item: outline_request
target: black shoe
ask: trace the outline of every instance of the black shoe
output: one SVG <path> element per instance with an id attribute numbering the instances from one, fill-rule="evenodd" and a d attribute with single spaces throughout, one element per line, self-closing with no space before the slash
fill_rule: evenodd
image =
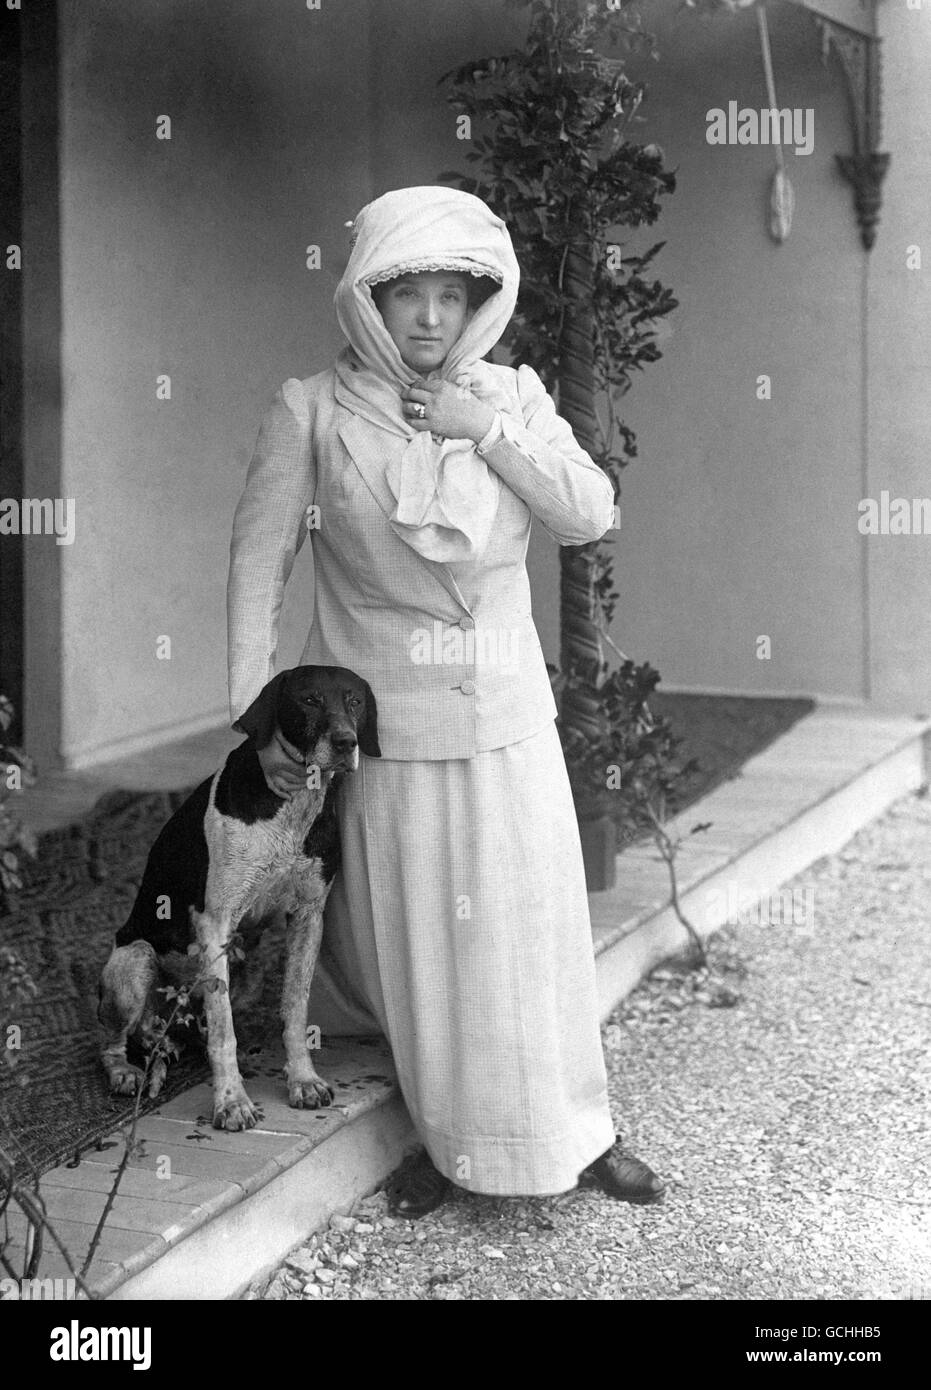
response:
<path id="1" fill-rule="evenodd" d="M 637 1204 L 648 1204 L 662 1201 L 665 1191 L 665 1184 L 650 1168 L 622 1147 L 620 1141 L 615 1141 L 614 1145 L 585 1170 L 583 1176 L 590 1176 L 610 1195 L 618 1199 Z"/>
<path id="2" fill-rule="evenodd" d="M 446 1200 L 451 1186 L 450 1181 L 435 1168 L 428 1154 L 424 1151 L 413 1160 L 405 1163 L 391 1178 L 387 1186 L 390 1214 L 411 1219 L 417 1219 L 435 1210 Z"/>

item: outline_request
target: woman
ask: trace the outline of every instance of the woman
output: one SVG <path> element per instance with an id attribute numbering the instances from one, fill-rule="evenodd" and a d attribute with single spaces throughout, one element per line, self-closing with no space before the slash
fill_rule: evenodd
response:
<path id="1" fill-rule="evenodd" d="M 272 674 L 283 588 L 310 518 L 315 572 L 315 614 L 301 662 L 349 667 L 369 682 L 377 696 L 381 760 L 365 758 L 339 791 L 343 865 L 328 902 L 326 943 L 317 975 L 346 1032 L 380 1026 L 391 1044 L 405 1101 L 426 1152 L 393 1190 L 394 1210 L 415 1217 L 439 1205 L 452 1183 L 485 1194 L 555 1194 L 572 1188 L 586 1169 L 615 1196 L 644 1203 L 662 1196 L 661 1180 L 614 1142 L 599 1031 L 590 923 L 578 832 L 544 659 L 534 626 L 525 558 L 532 513 L 562 545 L 594 541 L 611 525 L 614 499 L 609 480 L 575 441 L 534 371 L 483 362 L 513 315 L 520 275 L 506 227 L 478 198 L 451 189 L 428 187 L 389 192 L 363 208 L 354 225 L 353 249 L 334 301 L 348 345 L 328 372 L 285 383 L 265 418 L 234 523 L 229 590 L 230 697 L 236 720 Z M 274 745 L 259 754 L 270 787 L 285 796 L 302 784 Z"/>

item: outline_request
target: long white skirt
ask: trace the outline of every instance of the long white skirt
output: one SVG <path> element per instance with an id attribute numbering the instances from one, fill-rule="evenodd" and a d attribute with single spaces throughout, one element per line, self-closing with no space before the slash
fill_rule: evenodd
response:
<path id="1" fill-rule="evenodd" d="M 489 1195 L 554 1194 L 573 1188 L 581 1171 L 614 1141 L 600 1036 L 590 921 L 578 829 L 556 723 L 525 740 L 463 760 L 409 761 L 361 758 L 359 770 L 344 781 L 339 802 L 343 861 L 327 905 L 325 940 L 308 1018 L 330 1032 L 383 1031 L 391 1045 L 404 1098 L 416 1129 L 437 1168 L 461 1187 Z"/>

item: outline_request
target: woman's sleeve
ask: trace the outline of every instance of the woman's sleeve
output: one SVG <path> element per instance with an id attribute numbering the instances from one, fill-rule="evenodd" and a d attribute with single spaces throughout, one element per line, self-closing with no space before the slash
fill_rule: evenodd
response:
<path id="1" fill-rule="evenodd" d="M 278 643 L 278 623 L 284 592 L 296 555 L 307 533 L 305 514 L 315 495 L 316 471 L 313 456 L 310 406 L 301 381 L 290 379 L 281 387 L 263 418 L 244 488 L 233 521 L 227 598 L 230 719 L 233 723 L 249 706 L 271 677 Z"/>
<path id="2" fill-rule="evenodd" d="M 578 444 L 568 423 L 557 414 L 555 405 L 534 369 L 523 365 L 518 370 L 518 390 L 524 417 L 523 425 L 502 412 L 502 437 L 483 451 L 487 461 L 561 545 L 578 545 L 597 540 L 614 525 L 614 492 L 607 475 Z"/>

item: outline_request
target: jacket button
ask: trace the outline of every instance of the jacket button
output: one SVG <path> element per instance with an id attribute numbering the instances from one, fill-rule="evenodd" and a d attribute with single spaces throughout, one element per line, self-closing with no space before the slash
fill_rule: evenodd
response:
<path id="1" fill-rule="evenodd" d="M 467 695 L 471 695 L 475 693 L 475 683 L 471 680 L 466 680 L 462 682 L 460 687 L 463 694 Z"/>
<path id="2" fill-rule="evenodd" d="M 465 616 L 459 619 L 459 624 L 460 628 L 467 631 L 475 628 L 475 622 L 470 616 Z"/>

